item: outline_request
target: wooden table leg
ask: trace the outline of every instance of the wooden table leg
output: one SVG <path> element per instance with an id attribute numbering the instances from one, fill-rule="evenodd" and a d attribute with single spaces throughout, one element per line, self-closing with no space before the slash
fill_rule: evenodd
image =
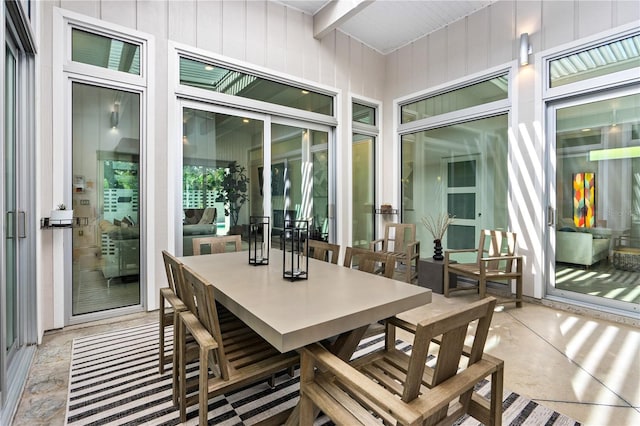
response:
<path id="1" fill-rule="evenodd" d="M 369 326 L 367 325 L 339 335 L 338 337 L 328 349 L 342 360 L 348 362 L 357 348 L 359 343 L 364 335 Z M 295 407 L 285 423 L 286 426 L 295 426 L 299 425 L 300 419 L 299 412 L 300 408 L 298 403 Z M 317 417 L 320 410 L 315 407 L 314 414 L 314 418 Z"/>

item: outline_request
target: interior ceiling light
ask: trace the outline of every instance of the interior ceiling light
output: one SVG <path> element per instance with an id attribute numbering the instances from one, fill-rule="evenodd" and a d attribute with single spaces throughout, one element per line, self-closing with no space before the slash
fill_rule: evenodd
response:
<path id="1" fill-rule="evenodd" d="M 210 71 L 211 71 L 215 68 L 211 65 L 205 65 L 205 70 Z"/>
<path id="2" fill-rule="evenodd" d="M 595 161 L 621 159 L 635 158 L 640 157 L 640 146 L 635 146 L 633 147 L 616 148 L 597 150 L 593 150 L 589 151 L 589 161 Z"/>

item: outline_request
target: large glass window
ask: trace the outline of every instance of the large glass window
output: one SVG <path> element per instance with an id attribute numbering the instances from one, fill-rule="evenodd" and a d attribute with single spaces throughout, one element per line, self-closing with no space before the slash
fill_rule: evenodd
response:
<path id="1" fill-rule="evenodd" d="M 507 135 L 508 115 L 497 116 L 404 135 L 401 139 L 402 149 L 402 221 L 420 224 L 425 216 L 434 218 L 444 214 L 456 217 L 442 240 L 444 248 L 476 248 L 480 229 L 507 229 L 508 224 L 507 205 L 508 189 L 507 168 L 508 139 Z M 434 239 L 424 226 L 418 226 L 417 239 L 429 243 Z M 421 257 L 433 256 L 433 244 L 421 244 Z"/>
<path id="2" fill-rule="evenodd" d="M 193 239 L 198 238 L 233 234 L 246 236 L 246 228 L 251 214 L 262 215 L 262 183 L 256 168 L 252 167 L 253 158 L 262 159 L 263 121 L 245 117 L 213 112 L 192 108 L 183 108 L 183 135 L 182 139 L 183 155 L 182 186 L 182 246 L 184 255 L 193 255 Z M 205 254 L 208 248 L 202 247 Z"/>
<path id="3" fill-rule="evenodd" d="M 484 104 L 496 101 L 508 99 L 508 90 L 509 82 L 507 74 L 491 78 L 491 79 L 473 84 L 444 93 L 431 96 L 425 98 L 417 101 L 405 104 L 401 106 L 401 121 L 403 124 L 446 113 Z"/>
<path id="4" fill-rule="evenodd" d="M 640 286 L 638 278 L 640 271 L 640 93 L 603 100 L 587 101 L 555 109 L 556 141 L 556 192 L 557 220 L 555 232 L 555 288 L 551 288 L 552 293 L 572 292 L 572 297 L 597 297 L 623 302 L 636 307 L 640 304 Z"/>
<path id="5" fill-rule="evenodd" d="M 140 215 L 140 94 L 79 83 L 72 83 L 72 109 L 73 207 L 78 226 L 73 229 L 72 315 L 80 315 L 140 304 L 140 223 L 142 219 Z"/>
<path id="6" fill-rule="evenodd" d="M 289 107 L 330 116 L 333 115 L 333 96 L 313 91 L 303 87 L 298 87 L 227 68 L 181 57 L 180 62 L 180 83 L 186 85 L 200 88 L 217 92 Z"/>

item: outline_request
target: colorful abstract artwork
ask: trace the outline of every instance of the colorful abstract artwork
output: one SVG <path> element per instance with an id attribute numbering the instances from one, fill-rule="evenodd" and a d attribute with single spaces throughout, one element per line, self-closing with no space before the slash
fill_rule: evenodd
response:
<path id="1" fill-rule="evenodd" d="M 586 172 L 582 173 L 575 173 L 573 176 L 573 190 L 574 196 L 573 200 L 574 212 L 574 223 L 576 227 L 585 228 L 590 228 L 595 227 L 595 173 L 591 172 Z"/>

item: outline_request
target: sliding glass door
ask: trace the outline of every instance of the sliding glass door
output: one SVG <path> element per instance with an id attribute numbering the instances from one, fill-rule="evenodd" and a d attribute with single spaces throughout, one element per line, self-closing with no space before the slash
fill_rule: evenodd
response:
<path id="1" fill-rule="evenodd" d="M 640 94 L 637 89 L 608 94 L 600 94 L 553 104 L 549 111 L 553 130 L 549 137 L 555 144 L 555 158 L 550 163 L 556 166 L 550 174 L 556 181 L 550 183 L 552 198 L 548 203 L 555 211 L 555 218 L 549 218 L 549 232 L 551 268 L 548 293 L 554 295 L 617 309 L 639 311 L 640 302 Z"/>
<path id="2" fill-rule="evenodd" d="M 182 105 L 182 161 L 181 208 L 179 212 L 178 243 L 184 255 L 192 255 L 194 238 L 238 234 L 246 242 L 249 216 L 270 216 L 274 247 L 279 247 L 279 236 L 283 229 L 285 219 L 309 221 L 312 238 L 327 240 L 330 234 L 329 213 L 330 199 L 329 195 L 330 167 L 329 145 L 330 127 L 277 118 L 267 115 L 184 101 Z M 266 146 L 270 153 L 265 158 Z"/>

